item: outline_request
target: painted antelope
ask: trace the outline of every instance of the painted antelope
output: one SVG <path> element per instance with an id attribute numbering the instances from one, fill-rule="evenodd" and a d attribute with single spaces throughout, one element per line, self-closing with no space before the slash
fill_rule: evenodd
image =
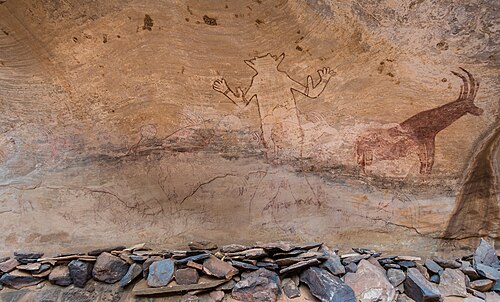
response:
<path id="1" fill-rule="evenodd" d="M 391 128 L 386 128 L 370 129 L 363 133 L 357 138 L 356 145 L 356 150 L 357 162 L 366 173 L 366 166 L 371 165 L 374 160 L 393 160 L 407 156 L 412 153 L 418 155 L 420 163 L 420 174 L 430 174 L 434 162 L 435 138 L 437 134 L 461 117 L 469 113 L 475 116 L 480 116 L 484 111 L 473 103 L 479 87 L 479 82 L 475 79 L 471 73 L 464 69 L 460 68 L 466 75 L 454 72 L 452 73 L 462 79 L 463 83 L 461 87 L 458 99 L 454 101 L 435 108 L 418 113 L 396 126 Z"/>

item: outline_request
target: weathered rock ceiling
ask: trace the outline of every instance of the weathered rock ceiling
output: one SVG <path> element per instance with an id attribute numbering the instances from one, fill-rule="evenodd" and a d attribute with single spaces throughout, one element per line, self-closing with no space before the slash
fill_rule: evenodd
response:
<path id="1" fill-rule="evenodd" d="M 180 243 L 197 236 L 219 241 L 268 239 L 323 240 L 330 242 L 408 248 L 417 243 L 422 251 L 432 252 L 443 237 L 458 239 L 480 236 L 498 237 L 499 79 L 499 4 L 494 1 L 259 1 L 80 1 L 74 0 L 56 1 L 0 0 L 0 218 L 0 251 L 22 246 L 50 248 L 55 245 L 73 247 L 147 240 L 154 244 Z M 480 83 L 475 97 L 473 80 L 458 67 L 463 67 Z"/>

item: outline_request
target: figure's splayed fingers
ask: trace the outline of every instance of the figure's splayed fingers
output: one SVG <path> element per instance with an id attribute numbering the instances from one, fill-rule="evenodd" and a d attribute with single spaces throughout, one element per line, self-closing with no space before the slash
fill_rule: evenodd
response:
<path id="1" fill-rule="evenodd" d="M 225 80 L 223 79 L 219 80 L 216 80 L 213 85 L 213 89 L 221 93 L 225 93 L 229 89 Z"/>
<path id="2" fill-rule="evenodd" d="M 321 81 L 328 81 L 332 76 L 336 74 L 335 72 L 328 67 L 321 68 L 323 69 L 318 70 L 318 73 L 320 77 Z"/>

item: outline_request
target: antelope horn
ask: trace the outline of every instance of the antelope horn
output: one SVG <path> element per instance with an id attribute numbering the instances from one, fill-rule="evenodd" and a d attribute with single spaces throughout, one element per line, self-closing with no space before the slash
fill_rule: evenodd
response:
<path id="1" fill-rule="evenodd" d="M 470 72 L 465 69 L 461 67 L 459 67 L 461 70 L 465 72 L 468 76 L 470 81 L 471 91 L 469 96 L 468 96 L 467 100 L 473 102 L 477 94 L 477 91 L 479 87 L 479 82 L 477 81 L 476 80 Z"/>
<path id="2" fill-rule="evenodd" d="M 458 100 L 463 100 L 467 99 L 469 92 L 469 84 L 467 78 L 463 75 L 453 71 L 451 71 L 453 74 L 462 79 L 463 83 L 463 85 L 461 85 L 461 92 L 459 97 Z M 462 88 L 463 86 L 463 90 Z"/>

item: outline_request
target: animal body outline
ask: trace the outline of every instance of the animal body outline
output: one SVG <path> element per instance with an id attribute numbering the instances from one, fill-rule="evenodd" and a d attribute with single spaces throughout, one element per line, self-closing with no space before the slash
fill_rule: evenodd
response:
<path id="1" fill-rule="evenodd" d="M 408 156 L 411 153 L 415 153 L 419 156 L 420 166 L 419 173 L 425 175 L 431 173 L 434 162 L 435 150 L 435 138 L 438 133 L 466 114 L 469 113 L 475 116 L 483 115 L 484 110 L 476 106 L 474 102 L 479 87 L 479 83 L 470 72 L 461 67 L 460 68 L 466 75 L 452 71 L 453 74 L 462 79 L 459 96 L 456 100 L 445 104 L 438 107 L 420 112 L 400 123 L 396 126 L 387 129 L 383 128 L 369 129 L 358 136 L 355 145 L 357 161 L 363 172 L 366 173 L 366 167 L 372 164 L 374 160 L 393 160 Z"/>
<path id="2" fill-rule="evenodd" d="M 266 150 L 266 155 L 268 159 L 279 157 L 297 158 L 302 157 L 302 149 L 304 136 L 299 117 L 294 91 L 302 94 L 310 98 L 316 98 L 323 92 L 331 77 L 335 75 L 334 71 L 327 67 L 318 70 L 320 81 L 314 85 L 312 77 L 308 75 L 306 86 L 295 80 L 286 72 L 278 69 L 285 56 L 284 52 L 279 56 L 268 54 L 243 61 L 256 72 L 252 78 L 249 87 L 244 91 L 239 87 L 234 91 L 228 86 L 224 78 L 217 80 L 213 83 L 213 89 L 227 97 L 232 102 L 240 108 L 248 106 L 254 99 L 257 103 L 260 121 L 261 140 Z"/>

